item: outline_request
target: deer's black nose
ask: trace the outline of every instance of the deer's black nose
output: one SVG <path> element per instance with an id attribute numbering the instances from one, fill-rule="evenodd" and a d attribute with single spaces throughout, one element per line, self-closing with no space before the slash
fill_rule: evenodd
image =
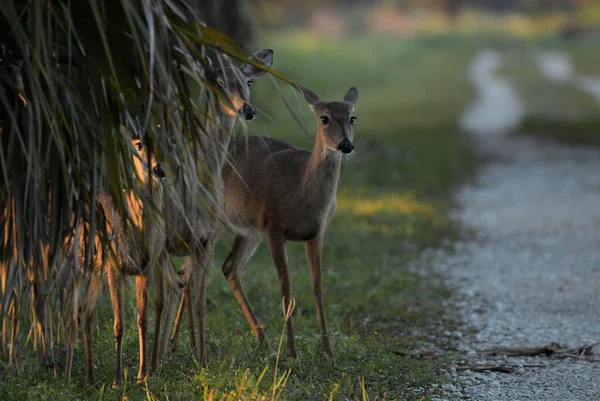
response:
<path id="1" fill-rule="evenodd" d="M 165 171 L 163 165 L 159 163 L 154 167 L 154 171 L 159 178 L 164 178 L 165 176 Z"/>
<path id="2" fill-rule="evenodd" d="M 345 139 L 338 144 L 338 150 L 345 154 L 347 154 L 352 152 L 354 148 L 352 142 L 347 139 Z"/>
<path id="3" fill-rule="evenodd" d="M 256 112 L 255 111 L 252 107 L 248 105 L 245 105 L 241 107 L 240 111 L 246 120 L 253 120 L 255 117 Z"/>

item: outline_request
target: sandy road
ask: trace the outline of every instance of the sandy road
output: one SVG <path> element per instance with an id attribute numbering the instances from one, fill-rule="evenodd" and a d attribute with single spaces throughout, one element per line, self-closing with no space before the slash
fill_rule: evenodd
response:
<path id="1" fill-rule="evenodd" d="M 468 351 L 499 346 L 539 346 L 554 342 L 577 346 L 600 341 L 600 151 L 581 148 L 565 147 L 522 136 L 510 136 L 523 115 L 523 106 L 516 90 L 510 83 L 494 75 L 502 62 L 500 54 L 486 49 L 475 57 L 469 69 L 470 78 L 477 91 L 477 98 L 463 116 L 461 124 L 472 137 L 480 152 L 492 158 L 479 172 L 475 184 L 461 189 L 455 194 L 460 207 L 455 216 L 460 223 L 476 232 L 475 238 L 456 244 L 453 253 L 433 249 L 423 257 L 427 265 L 433 265 L 446 276 L 449 282 L 462 288 L 463 299 L 458 306 L 460 315 L 479 332 L 472 335 L 465 333 L 462 346 Z M 541 358 L 509 358 L 499 362 L 519 365 L 517 374 L 462 372 L 457 373 L 461 388 L 451 388 L 446 399 L 503 400 L 600 400 L 600 363 L 569 360 L 559 361 Z M 537 59 L 540 64 L 556 64 L 539 68 L 541 73 L 562 80 L 571 79 L 580 84 L 569 63 L 547 55 Z M 473 363 L 491 362 L 479 359 L 471 352 Z"/>

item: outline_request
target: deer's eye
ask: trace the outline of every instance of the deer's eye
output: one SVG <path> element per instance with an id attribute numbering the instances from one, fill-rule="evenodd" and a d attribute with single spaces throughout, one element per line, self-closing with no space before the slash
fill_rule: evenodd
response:
<path id="1" fill-rule="evenodd" d="M 321 116 L 320 118 L 324 125 L 327 125 L 329 122 L 329 117 L 327 116 Z"/>
<path id="2" fill-rule="evenodd" d="M 353 125 L 354 125 L 354 123 L 356 119 L 357 118 L 353 116 L 353 117 L 350 118 L 350 124 Z"/>
<path id="3" fill-rule="evenodd" d="M 137 142 L 136 141 L 135 146 L 137 149 L 137 150 L 141 151 L 143 148 L 143 143 L 141 142 Z"/>

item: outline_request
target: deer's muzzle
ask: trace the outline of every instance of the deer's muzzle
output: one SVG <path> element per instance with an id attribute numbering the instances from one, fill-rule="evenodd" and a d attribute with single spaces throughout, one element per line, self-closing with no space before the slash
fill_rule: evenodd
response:
<path id="1" fill-rule="evenodd" d="M 247 105 L 242 106 L 240 110 L 240 112 L 244 117 L 245 119 L 249 121 L 254 119 L 255 117 L 256 112 L 255 111 L 252 107 L 246 104 Z"/>
<path id="2" fill-rule="evenodd" d="M 158 177 L 162 179 L 163 178 L 165 177 L 165 171 L 163 165 L 159 163 L 154 167 L 154 171 Z"/>
<path id="3" fill-rule="evenodd" d="M 343 139 L 338 145 L 338 150 L 345 154 L 348 154 L 352 152 L 354 148 L 352 143 L 350 140 L 346 139 Z"/>

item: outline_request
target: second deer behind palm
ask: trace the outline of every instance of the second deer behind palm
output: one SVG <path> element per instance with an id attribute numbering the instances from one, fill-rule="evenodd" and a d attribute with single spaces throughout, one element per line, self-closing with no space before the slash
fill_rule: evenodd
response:
<path id="1" fill-rule="evenodd" d="M 351 87 L 342 101 L 324 102 L 314 92 L 300 86 L 305 98 L 318 119 L 317 135 L 312 152 L 269 137 L 239 137 L 232 141 L 229 147 L 231 162 L 224 167 L 223 174 L 225 189 L 225 212 L 228 228 L 236 235 L 233 247 L 222 268 L 249 324 L 260 342 L 265 341 L 265 334 L 244 292 L 241 280 L 241 271 L 262 241 L 262 234 L 266 235 L 270 251 L 279 276 L 281 293 L 285 312 L 289 308 L 291 296 L 291 285 L 289 276 L 286 249 L 286 241 L 301 241 L 306 243 L 306 251 L 311 273 L 318 317 L 325 351 L 329 357 L 334 358 L 327 332 L 327 324 L 323 303 L 322 256 L 324 237 L 327 226 L 336 209 L 336 193 L 342 156 L 353 151 L 353 137 L 354 109 L 358 99 L 358 89 Z M 292 317 L 287 320 L 287 354 L 296 357 Z"/>

